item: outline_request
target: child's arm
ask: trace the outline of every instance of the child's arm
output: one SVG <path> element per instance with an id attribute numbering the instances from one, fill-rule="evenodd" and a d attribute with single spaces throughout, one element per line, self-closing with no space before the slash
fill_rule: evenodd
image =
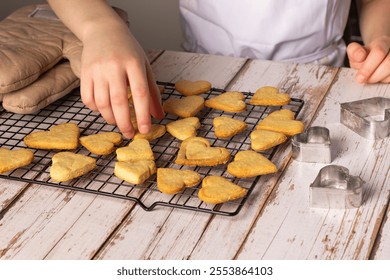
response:
<path id="1" fill-rule="evenodd" d="M 164 116 L 159 93 L 149 63 L 143 50 L 131 33 L 125 23 L 109 5 L 104 0 L 47 0 L 53 9 L 62 20 L 83 43 L 83 48 L 81 70 L 81 94 L 83 102 L 92 110 L 98 110 L 109 124 L 116 124 L 125 137 L 131 138 L 135 133 L 131 123 L 127 95 L 128 84 L 131 88 L 137 120 L 138 128 L 141 133 L 147 133 L 150 128 L 150 114 L 159 119 Z"/>

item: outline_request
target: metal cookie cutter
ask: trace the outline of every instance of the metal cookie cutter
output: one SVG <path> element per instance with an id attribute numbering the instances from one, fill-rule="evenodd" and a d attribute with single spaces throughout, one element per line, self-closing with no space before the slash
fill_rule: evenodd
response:
<path id="1" fill-rule="evenodd" d="M 314 181 L 310 186 L 310 207 L 319 208 L 358 208 L 362 203 L 363 186 L 364 181 L 357 176 L 351 176 L 348 169 L 342 166 L 334 165 L 329 165 L 322 168 Z"/>
<path id="2" fill-rule="evenodd" d="M 319 126 L 313 126 L 303 133 L 293 136 L 292 141 L 292 156 L 295 160 L 305 162 L 331 163 L 330 136 L 329 131 L 327 128 Z"/>
<path id="3" fill-rule="evenodd" d="M 382 97 L 376 97 L 368 99 L 341 104 L 341 123 L 365 138 L 372 139 L 382 139 L 388 137 L 390 133 L 390 99 Z"/>

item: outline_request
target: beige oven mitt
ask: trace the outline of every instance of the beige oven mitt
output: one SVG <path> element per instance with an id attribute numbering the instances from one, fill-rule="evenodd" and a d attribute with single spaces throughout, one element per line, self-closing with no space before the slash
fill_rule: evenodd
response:
<path id="1" fill-rule="evenodd" d="M 82 44 L 78 38 L 59 20 L 47 4 L 25 6 L 19 9 L 0 22 L 0 98 L 2 105 L 7 111 L 24 114 L 34 113 L 67 94 L 80 85 L 79 84 Z M 120 9 L 116 9 L 119 15 L 127 22 L 127 14 Z"/>

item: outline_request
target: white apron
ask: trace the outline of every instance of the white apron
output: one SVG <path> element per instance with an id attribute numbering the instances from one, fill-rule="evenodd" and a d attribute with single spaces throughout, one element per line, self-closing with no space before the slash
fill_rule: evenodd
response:
<path id="1" fill-rule="evenodd" d="M 346 48 L 345 44 L 342 38 L 346 24 L 351 0 L 180 0 L 180 9 L 185 40 L 183 46 L 187 51 L 233 56 L 301 63 L 316 63 L 338 66 L 343 64 Z"/>

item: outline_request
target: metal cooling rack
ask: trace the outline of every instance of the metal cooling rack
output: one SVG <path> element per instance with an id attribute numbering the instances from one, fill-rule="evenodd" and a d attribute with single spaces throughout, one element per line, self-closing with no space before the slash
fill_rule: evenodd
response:
<path id="1" fill-rule="evenodd" d="M 45 185 L 54 187 L 129 200 L 134 201 L 145 210 L 152 210 L 159 206 L 165 206 L 222 215 L 231 216 L 238 214 L 253 190 L 260 177 L 245 179 L 234 178 L 226 170 L 226 164 L 214 167 L 191 167 L 178 165 L 174 163 L 181 141 L 167 133 L 160 138 L 150 142 L 154 154 L 157 167 L 170 167 L 180 169 L 191 169 L 196 171 L 203 177 L 210 175 L 220 175 L 247 189 L 247 195 L 241 199 L 217 205 L 206 204 L 196 196 L 202 184 L 192 188 L 187 188 L 178 194 L 172 195 L 162 194 L 156 187 L 156 175 L 151 176 L 145 183 L 138 185 L 133 185 L 121 180 L 114 175 L 114 167 L 116 160 L 115 152 L 108 156 L 97 156 L 90 153 L 81 146 L 73 152 L 84 154 L 96 158 L 98 167 L 82 177 L 61 183 L 53 182 L 50 178 L 49 172 L 52 157 L 57 151 L 50 151 L 33 149 L 35 160 L 29 165 L 4 174 L 0 174 L 1 178 Z M 84 107 L 77 89 L 67 96 L 50 105 L 34 115 L 22 115 L 7 112 L 0 107 L 0 147 L 11 149 L 26 148 L 22 139 L 31 132 L 41 130 L 48 130 L 51 126 L 66 122 L 74 122 L 80 127 L 81 135 L 88 135 L 100 132 L 118 131 L 115 126 L 107 124 L 99 114 Z M 247 111 L 239 113 L 231 113 L 212 109 L 205 107 L 198 115 L 202 126 L 198 131 L 197 135 L 208 139 L 212 146 L 225 147 L 231 151 L 231 161 L 238 151 L 250 149 L 250 134 L 258 123 L 271 112 L 283 108 L 290 109 L 298 115 L 304 104 L 301 99 L 293 99 L 287 106 L 277 107 L 253 106 L 248 103 L 253 94 L 249 92 L 243 92 L 246 98 Z M 215 117 L 222 115 L 229 116 L 246 122 L 248 126 L 246 131 L 227 140 L 218 139 L 214 136 L 212 121 Z M 158 83 L 164 87 L 163 101 L 172 96 L 182 97 L 182 95 L 176 92 L 172 83 Z M 202 96 L 206 99 L 221 94 L 224 90 L 213 88 Z M 167 115 L 164 119 L 156 123 L 166 124 L 178 118 L 172 115 Z M 262 154 L 271 160 L 278 149 L 274 148 Z M 122 146 L 128 145 L 129 141 L 123 141 Z"/>

